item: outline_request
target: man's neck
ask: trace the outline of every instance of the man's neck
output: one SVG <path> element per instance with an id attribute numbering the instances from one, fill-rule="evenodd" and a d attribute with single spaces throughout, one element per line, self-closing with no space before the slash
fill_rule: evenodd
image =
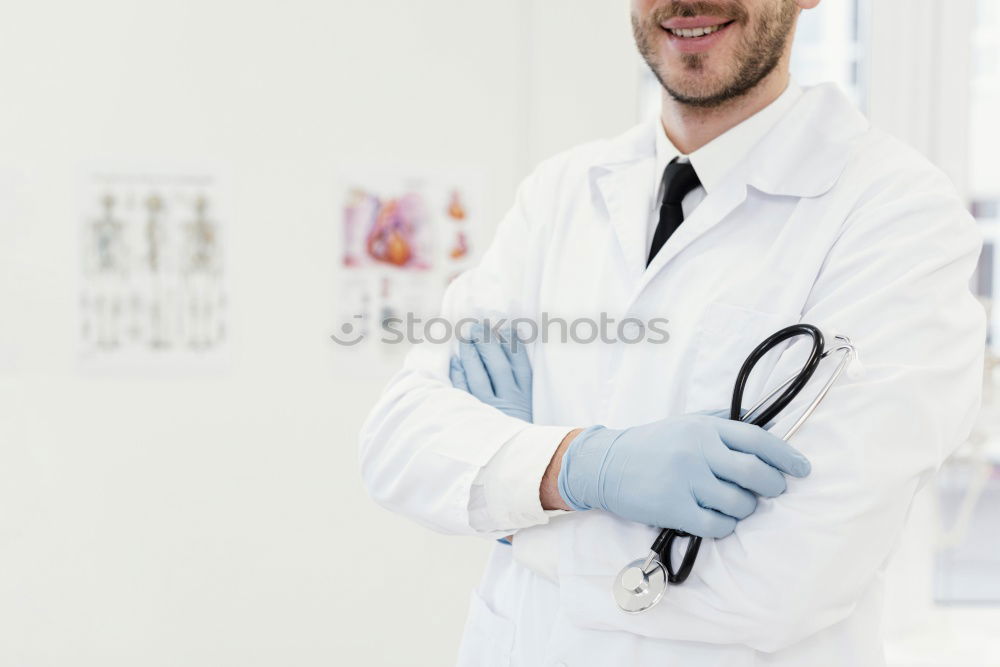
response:
<path id="1" fill-rule="evenodd" d="M 785 90 L 790 79 L 787 68 L 777 67 L 756 86 L 745 94 L 720 106 L 711 108 L 700 108 L 682 104 L 673 99 L 666 90 L 662 90 L 662 102 L 661 121 L 671 142 L 683 154 L 690 154 L 774 102 Z"/>

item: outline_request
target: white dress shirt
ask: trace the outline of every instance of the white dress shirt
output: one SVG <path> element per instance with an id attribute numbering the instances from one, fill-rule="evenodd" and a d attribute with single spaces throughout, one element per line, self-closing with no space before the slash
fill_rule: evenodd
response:
<path id="1" fill-rule="evenodd" d="M 553 427 L 543 432 L 532 430 L 522 431 L 509 440 L 480 471 L 472 485 L 469 506 L 471 528 L 487 533 L 500 525 L 511 531 L 547 522 L 548 517 L 562 513 L 558 510 L 543 510 L 539 497 L 540 482 L 554 452 L 570 428 Z M 651 185 L 658 192 L 655 205 L 648 214 L 646 244 L 647 256 L 659 218 L 659 210 L 664 194 L 663 176 L 667 165 L 675 158 L 691 161 L 702 185 L 684 196 L 682 208 L 686 219 L 725 176 L 730 168 L 742 160 L 802 95 L 802 89 L 792 81 L 774 102 L 689 155 L 684 155 L 672 144 L 661 122 L 656 133 L 656 166 L 657 182 Z"/>

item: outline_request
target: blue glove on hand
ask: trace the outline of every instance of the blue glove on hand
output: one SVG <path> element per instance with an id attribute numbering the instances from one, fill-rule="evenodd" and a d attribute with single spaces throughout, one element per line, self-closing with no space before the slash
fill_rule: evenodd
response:
<path id="1" fill-rule="evenodd" d="M 758 496 L 776 497 L 787 489 L 783 473 L 804 478 L 810 471 L 809 461 L 783 440 L 756 426 L 706 415 L 685 415 L 622 430 L 611 430 L 597 425 L 580 432 L 572 441 L 563 457 L 558 480 L 559 493 L 568 505 L 576 510 L 603 509 L 626 519 L 663 528 L 673 528 L 704 537 L 721 538 L 730 534 L 738 521 L 755 512 Z"/>
<path id="2" fill-rule="evenodd" d="M 525 346 L 516 339 L 514 332 L 504 332 L 503 340 L 496 340 L 495 336 L 488 338 L 481 327 L 476 327 L 470 337 L 471 343 L 463 342 L 459 344 L 459 357 L 450 359 L 450 378 L 454 387 L 465 390 L 483 402 L 511 416 L 532 423 L 532 371 Z"/>

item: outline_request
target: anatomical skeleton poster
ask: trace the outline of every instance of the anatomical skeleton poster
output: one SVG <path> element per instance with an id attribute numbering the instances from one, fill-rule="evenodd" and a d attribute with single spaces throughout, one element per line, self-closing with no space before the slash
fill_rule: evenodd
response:
<path id="1" fill-rule="evenodd" d="M 226 356 L 229 338 L 223 230 L 226 214 L 223 188 L 217 170 L 146 168 L 107 166 L 87 169 L 81 178 L 78 224 L 79 250 L 78 336 L 80 361 L 89 368 L 180 368 L 218 364 Z"/>

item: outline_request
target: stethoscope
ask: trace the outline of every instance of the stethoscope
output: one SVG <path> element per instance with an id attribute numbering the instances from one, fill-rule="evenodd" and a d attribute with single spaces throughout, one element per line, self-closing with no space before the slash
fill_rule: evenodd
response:
<path id="1" fill-rule="evenodd" d="M 762 427 L 770 422 L 795 399 L 812 377 L 821 361 L 835 352 L 844 352 L 840 362 L 821 390 L 783 437 L 787 441 L 793 436 L 816 409 L 856 355 L 856 349 L 847 337 L 836 335 L 837 345 L 825 350 L 823 334 L 817 327 L 807 324 L 796 324 L 780 330 L 759 344 L 745 360 L 737 376 L 730 409 L 729 419 L 744 421 Z M 630 613 L 642 612 L 654 606 L 662 599 L 668 584 L 679 584 L 685 581 L 693 568 L 703 538 L 679 530 L 666 528 L 659 533 L 645 558 L 632 561 L 619 572 L 613 585 L 613 594 L 616 602 L 623 611 Z M 785 341 L 800 336 L 808 336 L 812 341 L 812 348 L 808 358 L 800 370 L 779 385 L 749 410 L 741 416 L 743 394 L 752 370 L 766 354 Z M 671 554 L 674 543 L 681 538 L 690 538 L 679 567 L 674 569 Z"/>

